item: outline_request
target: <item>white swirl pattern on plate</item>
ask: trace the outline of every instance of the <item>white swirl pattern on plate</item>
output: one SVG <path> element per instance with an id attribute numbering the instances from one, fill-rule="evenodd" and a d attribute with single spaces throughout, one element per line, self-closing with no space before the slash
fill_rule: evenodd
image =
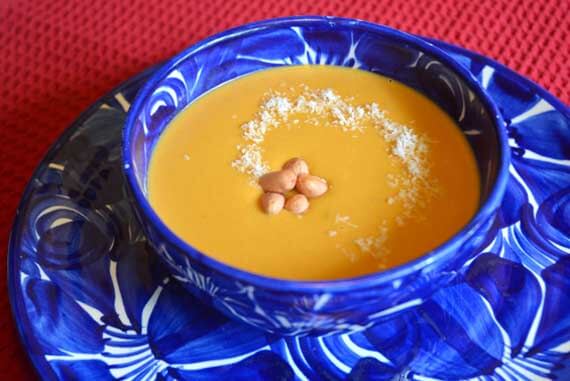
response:
<path id="1" fill-rule="evenodd" d="M 412 304 L 395 319 L 383 321 L 358 333 L 314 337 L 277 337 L 227 319 L 182 290 L 179 282 L 171 280 L 149 249 L 131 213 L 128 200 L 122 189 L 119 158 L 120 132 L 124 111 L 110 96 L 59 143 L 36 174 L 27 191 L 11 241 L 11 294 L 18 324 L 34 364 L 44 379 L 196 380 L 211 379 L 385 380 L 400 379 L 425 380 L 456 379 L 487 380 L 551 379 L 555 374 L 568 376 L 560 366 L 565 363 L 570 349 L 570 256 L 570 135 L 568 110 L 551 103 L 539 90 L 485 59 L 448 48 L 478 76 L 510 119 L 509 132 L 514 155 L 511 177 L 503 208 L 485 250 L 465 266 L 453 284 L 435 293 L 431 299 Z M 199 273 L 185 272 L 192 266 L 184 266 L 179 279 L 196 284 L 214 296 L 219 291 L 213 282 Z M 119 89 L 131 100 L 140 83 L 135 81 Z M 76 244 L 76 254 L 65 260 L 60 245 Z M 327 297 L 324 293 L 321 299 L 306 302 L 315 309 L 327 304 Z M 244 287 L 240 292 L 251 293 L 250 303 L 256 303 L 254 292 Z M 227 299 L 227 308 L 238 308 L 236 300 Z M 260 319 L 280 319 L 261 312 Z"/>
<path id="2" fill-rule="evenodd" d="M 172 60 L 177 64 L 158 77 L 148 94 L 141 95 L 144 101 L 131 115 L 134 128 L 127 127 L 128 141 L 135 141 L 137 146 L 125 154 L 134 156 L 130 172 L 145 194 L 149 155 L 161 132 L 175 115 L 194 99 L 228 80 L 259 70 L 283 65 L 322 64 L 355 67 L 387 75 L 417 89 L 431 98 L 457 121 L 473 148 L 479 165 L 485 178 L 496 178 L 499 164 L 496 153 L 497 137 L 491 117 L 481 101 L 455 71 L 433 57 L 408 44 L 396 43 L 385 36 L 360 27 L 363 23 L 355 21 L 347 25 L 335 25 L 335 19 L 327 19 L 331 26 L 328 30 L 300 20 L 298 26 L 274 27 L 268 24 L 262 26 L 246 39 L 233 40 L 231 32 L 206 43 L 206 47 L 216 44 L 216 49 L 210 51 L 203 46 Z M 493 223 L 494 213 L 485 209 L 476 218 L 468 241 L 463 235 L 446 248 L 454 254 L 411 271 L 393 284 L 368 282 L 361 282 L 362 288 L 350 290 L 350 298 L 344 293 L 283 291 L 278 288 L 261 287 L 243 278 L 237 283 L 234 274 L 217 271 L 199 261 L 203 254 L 188 247 L 182 248 L 168 231 L 157 227 L 157 220 L 144 206 L 136 210 L 142 217 L 149 241 L 191 292 L 208 301 L 225 314 L 270 332 L 291 335 L 317 334 L 363 330 L 424 301 L 436 290 L 452 281 L 456 270 L 469 258 L 476 254 L 484 243 L 489 226 Z M 483 196 L 488 197 L 494 181 L 483 181 Z"/>

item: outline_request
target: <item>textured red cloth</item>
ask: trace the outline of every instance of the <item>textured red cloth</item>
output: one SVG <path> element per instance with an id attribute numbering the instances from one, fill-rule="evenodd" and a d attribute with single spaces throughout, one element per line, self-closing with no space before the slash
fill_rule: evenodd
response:
<path id="1" fill-rule="evenodd" d="M 18 200 L 31 173 L 49 146 L 82 110 L 122 81 L 145 68 L 168 57 L 201 38 L 239 24 L 272 17 L 299 14 L 324 14 L 359 18 L 389 25 L 403 30 L 452 42 L 492 57 L 536 81 L 566 103 L 570 103 L 570 18 L 570 0 L 406 1 L 372 0 L 288 0 L 281 1 L 251 0 L 204 0 L 200 1 L 174 0 L 163 2 L 144 0 L 82 0 L 0 0 L 0 7 L 0 196 L 0 353 L 0 380 L 34 379 L 35 375 L 20 346 L 10 311 L 5 282 L 5 258 L 9 232 Z"/>

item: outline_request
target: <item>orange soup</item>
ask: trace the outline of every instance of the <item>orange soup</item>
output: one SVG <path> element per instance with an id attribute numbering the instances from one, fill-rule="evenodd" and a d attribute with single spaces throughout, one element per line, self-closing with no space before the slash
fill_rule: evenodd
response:
<path id="1" fill-rule="evenodd" d="M 463 134 L 450 117 L 428 98 L 399 82 L 366 71 L 330 66 L 306 65 L 264 70 L 236 79 L 213 90 L 194 101 L 171 122 L 155 147 L 149 170 L 148 186 L 151 205 L 170 229 L 195 248 L 224 263 L 250 272 L 277 278 L 300 280 L 330 280 L 365 275 L 405 263 L 437 247 L 461 229 L 475 213 L 479 204 L 480 180 L 474 156 Z M 275 214 L 267 214 L 259 203 L 263 193 L 258 178 L 269 172 L 280 170 L 285 162 L 296 157 L 304 159 L 311 173 L 325 180 L 329 189 L 322 196 L 308 199 L 308 209 L 299 215 L 285 210 Z M 294 191 L 278 197 L 292 198 Z"/>

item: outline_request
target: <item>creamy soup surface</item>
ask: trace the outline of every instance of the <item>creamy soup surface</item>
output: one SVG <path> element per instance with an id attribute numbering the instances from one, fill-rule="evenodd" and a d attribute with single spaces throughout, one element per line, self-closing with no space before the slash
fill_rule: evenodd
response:
<path id="1" fill-rule="evenodd" d="M 263 70 L 229 82 L 195 100 L 171 122 L 157 143 L 150 163 L 148 183 L 150 203 L 171 230 L 195 248 L 222 262 L 247 271 L 276 278 L 300 280 L 333 280 L 369 274 L 408 262 L 437 247 L 461 229 L 477 211 L 480 194 L 480 180 L 474 156 L 463 134 L 449 116 L 425 96 L 394 80 L 366 71 L 329 66 L 307 65 Z M 309 210 L 299 215 L 284 210 L 275 215 L 265 214 L 260 205 L 261 189 L 257 183 L 258 177 L 267 172 L 280 170 L 285 162 L 294 157 L 304 158 L 311 173 L 327 180 L 328 192 L 310 200 Z"/>

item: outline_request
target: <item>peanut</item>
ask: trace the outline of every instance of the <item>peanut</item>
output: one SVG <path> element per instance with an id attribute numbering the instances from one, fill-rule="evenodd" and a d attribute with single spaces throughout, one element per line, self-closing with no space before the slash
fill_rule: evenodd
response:
<path id="1" fill-rule="evenodd" d="M 295 214 L 301 214 L 307 211 L 309 207 L 309 201 L 305 195 L 299 194 L 295 194 L 285 201 L 285 209 Z"/>
<path id="2" fill-rule="evenodd" d="M 293 171 L 297 176 L 307 174 L 309 174 L 309 169 L 308 165 L 305 160 L 304 160 L 300 158 L 293 158 L 289 160 L 283 165 L 283 169 L 289 169 Z"/>
<path id="3" fill-rule="evenodd" d="M 328 185 L 326 181 L 322 178 L 316 176 L 310 175 L 302 175 L 297 178 L 296 189 L 301 193 L 309 198 L 313 198 L 321 196 L 328 191 Z"/>
<path id="4" fill-rule="evenodd" d="M 271 192 L 262 194 L 260 201 L 261 205 L 264 212 L 271 215 L 277 214 L 283 209 L 285 202 L 285 198 L 282 194 L 276 193 L 269 193 Z"/>
<path id="5" fill-rule="evenodd" d="M 283 170 L 274 172 L 267 173 L 259 178 L 259 184 L 265 192 L 281 193 L 285 193 L 291 190 L 295 187 L 297 176 L 292 170 L 288 169 Z"/>

